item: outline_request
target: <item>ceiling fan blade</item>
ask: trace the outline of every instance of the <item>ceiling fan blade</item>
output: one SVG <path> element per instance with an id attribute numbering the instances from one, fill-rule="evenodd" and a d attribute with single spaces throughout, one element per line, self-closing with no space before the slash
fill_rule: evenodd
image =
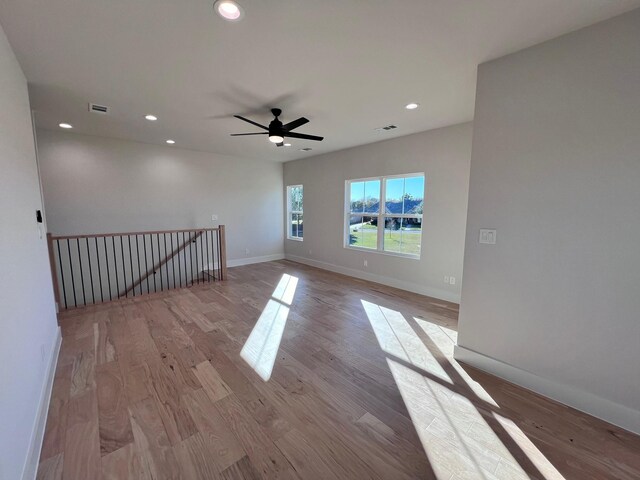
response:
<path id="1" fill-rule="evenodd" d="M 242 120 L 249 123 L 259 127 L 265 130 L 268 130 L 268 127 L 265 126 L 246 118 L 239 115 L 234 115 L 234 117 Z"/>
<path id="2" fill-rule="evenodd" d="M 257 132 L 255 133 L 244 133 L 234 134 L 230 134 L 230 136 L 240 136 L 259 135 L 268 135 L 268 132 Z"/>
<path id="3" fill-rule="evenodd" d="M 286 137 L 302 139 L 318 141 L 322 141 L 324 137 L 317 136 L 290 132 L 286 132 L 285 135 Z"/>
<path id="4" fill-rule="evenodd" d="M 309 122 L 308 118 L 302 117 L 298 119 L 283 125 L 283 130 L 288 132 L 289 131 L 293 130 Z"/>

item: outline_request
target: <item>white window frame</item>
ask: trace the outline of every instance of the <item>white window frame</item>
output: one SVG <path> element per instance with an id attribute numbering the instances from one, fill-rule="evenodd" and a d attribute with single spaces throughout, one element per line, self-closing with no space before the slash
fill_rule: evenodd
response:
<path id="1" fill-rule="evenodd" d="M 343 232 L 344 238 L 343 247 L 347 249 L 413 259 L 419 260 L 422 254 L 414 254 L 386 251 L 384 249 L 384 233 L 385 219 L 389 217 L 398 218 L 419 218 L 423 221 L 423 214 L 389 214 L 385 213 L 386 201 L 386 180 L 390 179 L 399 178 L 416 177 L 420 176 L 424 177 L 424 184 L 423 199 L 426 191 L 427 179 L 424 172 L 418 172 L 416 173 L 411 173 L 373 177 L 350 179 L 345 181 L 345 192 L 344 203 L 345 207 L 343 225 Z M 351 245 L 349 244 L 350 234 L 350 217 L 353 215 L 351 211 L 351 184 L 376 180 L 380 180 L 380 192 L 379 213 L 363 213 L 362 216 L 373 217 L 377 217 L 377 244 L 375 249 Z M 421 233 L 421 245 L 422 243 L 422 231 Z"/>
<path id="2" fill-rule="evenodd" d="M 291 236 L 291 226 L 293 223 L 293 214 L 299 214 L 303 215 L 304 205 L 304 188 L 302 184 L 296 185 L 288 185 L 286 198 L 287 204 L 287 215 L 286 234 L 286 238 L 290 240 L 303 242 L 303 237 L 298 237 Z M 302 210 L 291 210 L 291 191 L 295 188 L 301 188 L 302 190 L 303 207 Z M 303 235 L 304 237 L 304 229 L 303 231 Z"/>

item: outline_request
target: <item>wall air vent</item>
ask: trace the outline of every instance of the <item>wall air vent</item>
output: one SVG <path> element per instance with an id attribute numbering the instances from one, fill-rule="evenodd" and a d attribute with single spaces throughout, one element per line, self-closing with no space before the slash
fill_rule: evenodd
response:
<path id="1" fill-rule="evenodd" d="M 375 131 L 380 132 L 384 131 L 388 131 L 393 130 L 399 128 L 395 125 L 391 124 L 383 127 L 376 128 Z"/>
<path id="2" fill-rule="evenodd" d="M 93 113 L 101 114 L 106 115 L 110 113 L 110 107 L 93 103 L 89 103 L 89 111 Z"/>

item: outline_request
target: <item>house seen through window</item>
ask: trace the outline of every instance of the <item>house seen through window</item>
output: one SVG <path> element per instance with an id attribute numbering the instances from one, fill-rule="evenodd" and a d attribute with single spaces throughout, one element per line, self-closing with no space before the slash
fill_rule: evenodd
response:
<path id="1" fill-rule="evenodd" d="M 346 190 L 348 201 L 345 214 L 345 247 L 366 249 L 419 258 L 421 251 L 423 204 L 424 200 L 425 182 L 424 173 L 407 175 L 383 177 L 347 181 Z"/>

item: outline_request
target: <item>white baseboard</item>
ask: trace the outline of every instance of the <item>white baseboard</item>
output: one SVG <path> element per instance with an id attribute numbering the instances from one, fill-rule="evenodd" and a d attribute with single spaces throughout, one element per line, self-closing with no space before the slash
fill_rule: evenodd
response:
<path id="1" fill-rule="evenodd" d="M 454 352 L 455 359 L 501 378 L 566 405 L 598 418 L 636 434 L 640 434 L 640 411 L 616 403 L 598 396 L 552 380 L 547 379 L 461 346 L 456 345 Z"/>
<path id="2" fill-rule="evenodd" d="M 36 478 L 38 465 L 43 442 L 48 412 L 54 380 L 58 357 L 62 340 L 60 327 L 58 327 L 55 341 L 53 347 L 50 351 L 45 379 L 41 390 L 38 411 L 32 431 L 29 449 L 22 475 L 22 480 L 33 480 Z"/>
<path id="3" fill-rule="evenodd" d="M 281 260 L 285 258 L 285 254 L 279 253 L 281 254 L 276 254 L 254 257 L 244 258 L 238 259 L 228 260 L 227 265 L 229 267 L 234 267 L 252 264 L 272 261 Z"/>
<path id="4" fill-rule="evenodd" d="M 340 266 L 320 261 L 288 254 L 284 257 L 289 260 L 327 270 L 356 278 L 373 282 L 416 293 L 438 299 L 458 304 L 460 303 L 460 295 L 440 289 L 436 289 L 413 283 L 404 281 L 389 277 Z"/>

